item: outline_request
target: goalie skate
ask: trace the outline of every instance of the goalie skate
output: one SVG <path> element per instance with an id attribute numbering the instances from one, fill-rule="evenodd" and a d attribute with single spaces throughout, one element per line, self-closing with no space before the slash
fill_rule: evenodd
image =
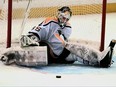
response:
<path id="1" fill-rule="evenodd" d="M 16 63 L 17 65 L 28 66 L 34 66 L 43 65 L 47 65 L 48 64 L 47 59 L 47 47 L 41 47 L 37 46 L 35 47 L 31 47 L 19 48 L 21 47 L 9 48 L 12 50 L 9 50 L 2 54 L 1 61 L 6 65 L 13 64 L 11 63 Z"/>
<path id="2" fill-rule="evenodd" d="M 104 57 L 100 62 L 100 67 L 102 67 L 106 68 L 110 67 L 113 62 L 112 57 L 113 51 L 114 45 L 115 47 L 116 40 L 112 40 L 109 45 L 109 50 Z"/>

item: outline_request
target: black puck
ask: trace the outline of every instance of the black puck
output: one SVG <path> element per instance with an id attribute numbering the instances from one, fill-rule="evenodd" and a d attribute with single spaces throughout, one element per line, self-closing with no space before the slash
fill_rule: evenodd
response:
<path id="1" fill-rule="evenodd" d="M 60 78 L 62 77 L 58 75 L 57 77 L 56 75 L 56 78 Z"/>

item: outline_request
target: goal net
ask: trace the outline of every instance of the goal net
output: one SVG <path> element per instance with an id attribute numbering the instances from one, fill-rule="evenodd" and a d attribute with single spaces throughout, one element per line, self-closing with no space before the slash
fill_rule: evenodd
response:
<path id="1" fill-rule="evenodd" d="M 72 33 L 70 38 L 68 39 L 73 40 L 77 40 L 79 43 L 79 41 L 83 43 L 83 42 L 89 44 L 87 43 L 95 42 L 95 43 L 98 48 L 100 47 L 101 37 L 101 31 L 103 22 L 102 18 L 103 10 L 103 0 L 12 0 L 12 28 L 11 39 L 12 43 L 14 42 L 18 42 L 21 34 L 25 34 L 34 26 L 36 26 L 43 21 L 46 17 L 55 16 L 56 16 L 58 8 L 62 7 L 63 6 L 68 6 L 71 8 L 73 15 L 69 22 L 71 23 L 72 29 Z M 8 0 L 1 0 L 0 7 L 0 43 L 6 43 L 7 37 L 7 33 L 8 27 L 7 29 L 8 23 Z"/>

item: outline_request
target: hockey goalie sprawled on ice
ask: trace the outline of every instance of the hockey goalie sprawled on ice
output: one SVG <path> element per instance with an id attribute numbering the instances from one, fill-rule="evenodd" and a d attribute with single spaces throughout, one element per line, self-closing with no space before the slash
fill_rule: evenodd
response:
<path id="1" fill-rule="evenodd" d="M 58 12 L 56 17 L 54 17 L 46 18 L 44 21 L 37 26 L 33 27 L 28 33 L 27 35 L 22 35 L 21 40 L 20 38 L 21 47 L 17 49 L 9 48 L 3 53 L 2 54 L 0 59 L 4 64 L 9 65 L 13 63 L 18 64 L 16 65 L 31 66 L 47 65 L 52 63 L 63 64 L 71 64 L 75 62 L 76 61 L 78 61 L 86 65 L 89 65 L 99 67 L 110 67 L 112 63 L 112 56 L 114 45 L 115 47 L 116 40 L 111 40 L 110 44 L 109 45 L 105 50 L 101 52 L 92 48 L 88 47 L 78 43 L 73 44 L 68 42 L 68 39 L 70 35 L 72 30 L 70 25 L 69 22 L 68 22 L 72 15 L 71 9 L 69 7 L 65 6 L 58 9 Z"/>

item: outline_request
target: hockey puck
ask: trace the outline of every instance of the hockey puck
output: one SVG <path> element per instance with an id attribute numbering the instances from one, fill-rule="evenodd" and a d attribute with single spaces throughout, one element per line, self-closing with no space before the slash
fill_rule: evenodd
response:
<path id="1" fill-rule="evenodd" d="M 60 78 L 62 77 L 58 75 L 57 77 L 56 75 L 56 78 Z"/>

